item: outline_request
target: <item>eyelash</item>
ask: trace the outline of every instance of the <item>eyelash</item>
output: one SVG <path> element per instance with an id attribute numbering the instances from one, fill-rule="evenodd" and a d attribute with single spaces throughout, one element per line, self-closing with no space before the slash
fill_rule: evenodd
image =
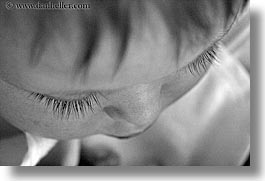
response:
<path id="1" fill-rule="evenodd" d="M 81 99 L 67 100 L 62 100 L 49 96 L 44 95 L 39 93 L 32 93 L 29 95 L 39 102 L 44 104 L 47 109 L 51 109 L 52 110 L 54 115 L 61 117 L 59 118 L 64 118 L 68 119 L 73 113 L 77 118 L 84 117 L 88 110 L 94 113 L 94 109 L 96 105 L 97 106 L 101 107 L 98 97 L 98 92 L 93 92 L 95 93 L 91 93 L 87 96 Z"/>
<path id="2" fill-rule="evenodd" d="M 186 68 L 191 74 L 196 75 L 196 74 L 199 75 L 204 71 L 204 72 L 207 71 L 208 67 L 208 66 L 206 65 L 211 64 L 218 62 L 218 55 L 219 45 L 218 43 L 214 43 L 211 47 L 204 51 L 197 59 L 186 66 Z"/>

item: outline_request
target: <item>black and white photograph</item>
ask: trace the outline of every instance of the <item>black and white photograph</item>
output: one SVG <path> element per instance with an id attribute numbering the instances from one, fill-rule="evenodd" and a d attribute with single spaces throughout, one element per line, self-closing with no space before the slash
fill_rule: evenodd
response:
<path id="1" fill-rule="evenodd" d="M 249 167 L 251 158 L 250 133 L 251 120 L 250 115 L 250 2 L 246 0 L 0 0 L 0 166 L 78 166 L 82 168 L 86 166 L 243 166 Z"/>

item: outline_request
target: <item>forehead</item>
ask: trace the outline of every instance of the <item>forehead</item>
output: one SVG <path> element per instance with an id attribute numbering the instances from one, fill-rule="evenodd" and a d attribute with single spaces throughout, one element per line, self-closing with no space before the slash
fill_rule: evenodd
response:
<path id="1" fill-rule="evenodd" d="M 0 53 L 1 76 L 18 83 L 37 89 L 37 87 L 43 87 L 43 82 L 49 82 L 49 85 L 44 85 L 48 89 L 54 89 L 55 85 L 59 88 L 64 88 L 80 86 L 82 81 L 84 86 L 97 89 L 103 85 L 107 87 L 117 87 L 140 83 L 144 81 L 147 82 L 161 78 L 175 71 L 177 66 L 186 62 L 203 49 L 212 38 L 218 34 L 217 32 L 224 29 L 224 7 L 212 6 L 206 1 L 200 1 L 200 5 L 195 3 L 194 7 L 189 1 L 177 1 L 182 3 L 174 4 L 175 10 L 160 4 L 146 3 L 144 12 L 141 16 L 142 19 L 139 22 L 139 11 L 135 9 L 131 11 L 129 31 L 131 35 L 127 37 L 126 44 L 122 44 L 123 40 L 121 34 L 125 31 L 124 24 L 117 20 L 117 27 L 113 27 L 113 22 L 106 16 L 95 17 L 100 26 L 96 33 L 88 36 L 92 32 L 93 28 L 87 19 L 94 19 L 91 14 L 83 16 L 78 12 L 52 12 L 48 13 L 34 12 L 5 11 L 1 16 L 0 33 L 2 40 L 0 44 L 1 48 Z M 84 58 L 89 58 L 88 63 L 84 64 L 82 69 L 76 71 L 77 63 L 84 62 Z M 88 52 L 91 44 L 95 47 L 92 56 L 86 57 L 84 52 Z M 126 45 L 125 53 L 121 58 L 118 50 L 122 49 Z M 207 8 L 206 14 L 200 13 Z M 97 39 L 93 41 L 93 37 L 99 35 Z M 203 45 L 196 49 L 198 44 Z M 179 18 L 170 19 L 173 16 Z M 38 64 L 33 64 L 36 60 Z M 32 62 L 31 59 L 37 59 Z M 118 59 L 122 58 L 122 62 Z"/>

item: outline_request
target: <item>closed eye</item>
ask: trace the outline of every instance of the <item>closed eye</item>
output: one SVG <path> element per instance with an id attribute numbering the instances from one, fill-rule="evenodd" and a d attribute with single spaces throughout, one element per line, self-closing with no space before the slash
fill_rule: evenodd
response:
<path id="1" fill-rule="evenodd" d="M 214 63 L 218 62 L 218 57 L 219 43 L 217 42 L 215 43 L 207 49 L 201 54 L 193 61 L 186 66 L 185 69 L 189 71 L 192 74 L 196 76 L 196 75 L 200 75 L 202 72 L 206 72 L 209 66 L 213 64 Z"/>
<path id="2" fill-rule="evenodd" d="M 33 100 L 45 106 L 45 108 L 50 110 L 53 112 L 54 116 L 58 117 L 62 119 L 69 119 L 69 117 L 73 115 L 77 118 L 83 117 L 89 112 L 95 113 L 94 112 L 96 108 L 101 108 L 98 96 L 102 94 L 98 92 L 91 92 L 87 93 L 84 97 L 76 99 L 63 99 L 56 97 L 39 93 L 32 92 L 34 93 L 30 93 L 29 98 L 33 98 Z M 218 50 L 219 48 L 218 43 L 215 43 L 207 49 L 193 61 L 183 68 L 195 76 L 199 75 L 203 72 L 207 71 L 208 67 L 212 64 L 218 61 Z"/>
<path id="3" fill-rule="evenodd" d="M 101 105 L 98 98 L 99 93 L 97 92 L 90 92 L 92 93 L 88 93 L 88 95 L 82 98 L 76 99 L 72 99 L 66 100 L 68 99 L 62 99 L 38 93 L 31 93 L 28 98 L 33 98 L 33 101 L 34 100 L 45 106 L 46 109 L 52 110 L 53 114 L 59 118 L 64 119 L 69 119 L 69 117 L 73 115 L 77 118 L 83 117 L 87 114 L 86 113 L 90 112 L 94 113 L 96 107 L 101 107 Z"/>

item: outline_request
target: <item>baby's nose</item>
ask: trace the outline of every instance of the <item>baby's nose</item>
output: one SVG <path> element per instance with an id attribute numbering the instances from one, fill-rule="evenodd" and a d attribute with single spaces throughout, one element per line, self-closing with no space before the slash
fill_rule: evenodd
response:
<path id="1" fill-rule="evenodd" d="M 140 86 L 140 87 L 126 91 L 120 92 L 119 94 L 119 98 L 110 105 L 103 108 L 104 112 L 110 117 L 114 120 L 123 122 L 125 121 L 133 124 L 136 128 L 143 129 L 151 125 L 157 118 L 160 113 L 160 88 L 152 86 Z"/>

